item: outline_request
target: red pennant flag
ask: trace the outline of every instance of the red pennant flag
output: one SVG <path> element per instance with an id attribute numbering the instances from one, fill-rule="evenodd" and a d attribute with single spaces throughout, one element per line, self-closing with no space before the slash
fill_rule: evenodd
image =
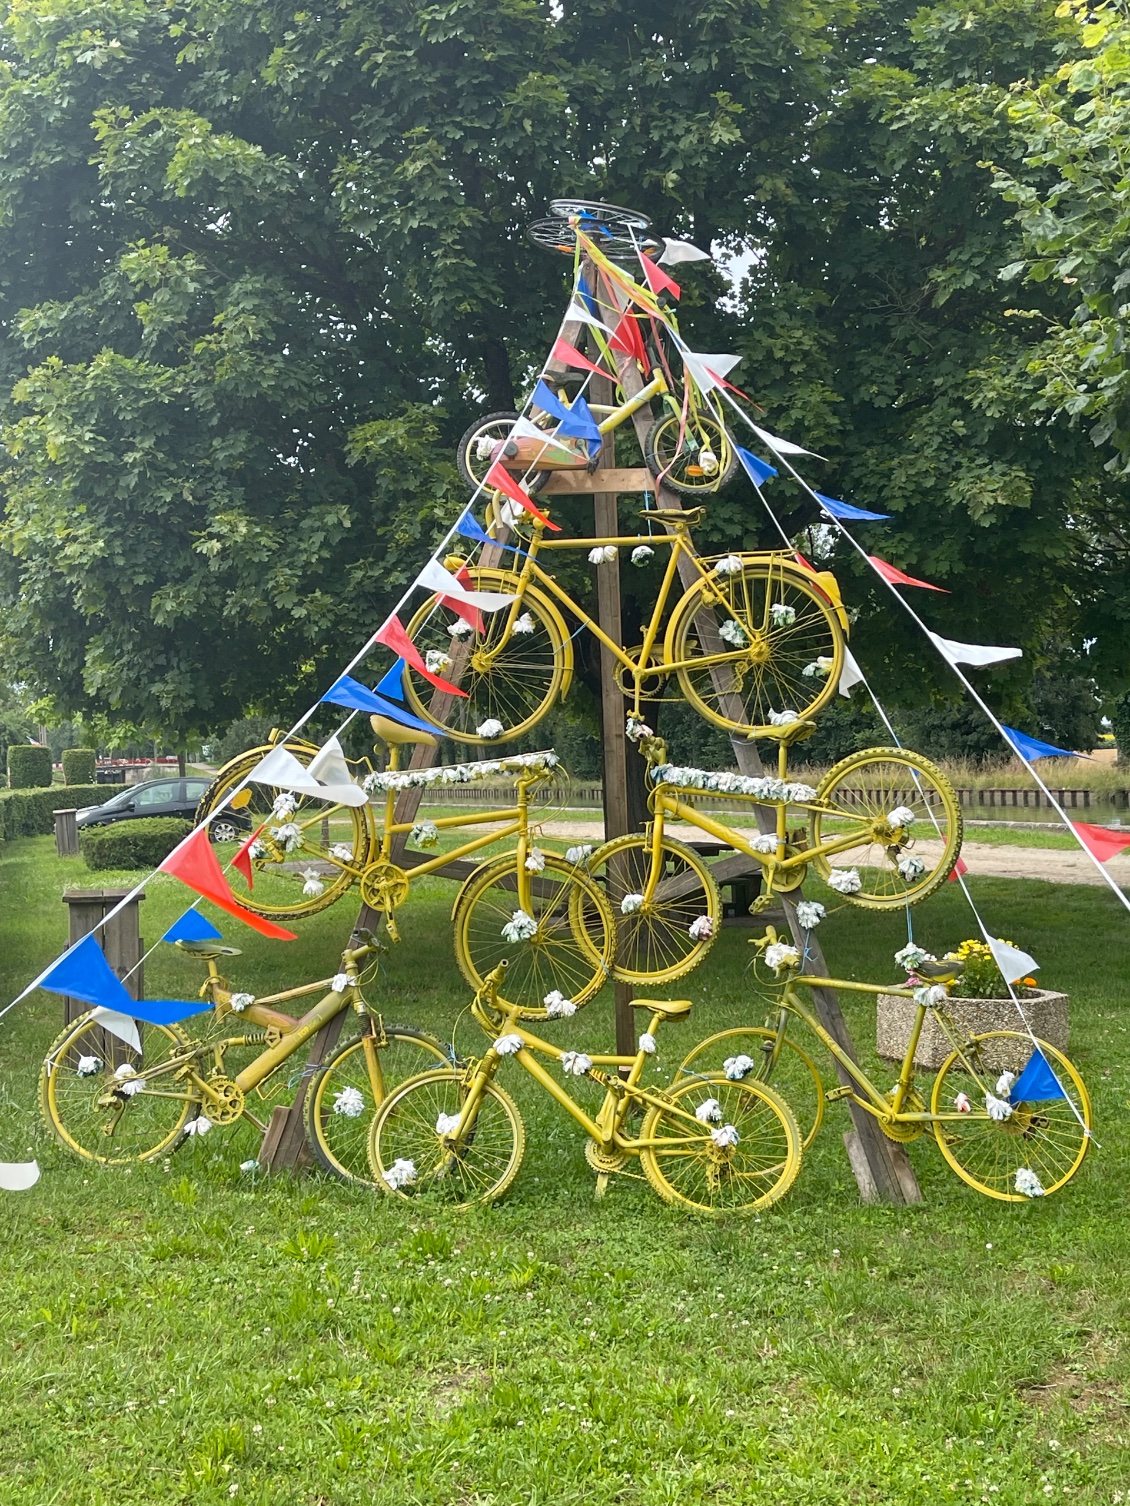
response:
<path id="1" fill-rule="evenodd" d="M 1101 862 L 1105 863 L 1130 845 L 1130 830 L 1123 832 L 1116 832 L 1101 826 L 1077 822 L 1072 824 L 1073 829 L 1089 852 Z"/>
<path id="2" fill-rule="evenodd" d="M 599 376 L 609 376 L 608 372 L 594 364 L 570 343 L 560 337 L 554 344 L 551 354 L 551 358 L 559 361 L 568 366 L 588 371 Z"/>
<path id="3" fill-rule="evenodd" d="M 251 855 L 251 849 L 254 843 L 266 825 L 266 820 L 241 844 L 230 865 L 245 877 L 249 890 L 253 888 L 253 873 Z"/>
<path id="4" fill-rule="evenodd" d="M 395 615 L 375 636 L 375 641 L 389 647 L 398 657 L 403 659 L 428 681 L 443 692 L 467 698 L 467 692 L 427 668 L 424 659 L 410 639 L 399 618 Z"/>
<path id="5" fill-rule="evenodd" d="M 466 621 L 477 633 L 482 634 L 485 625 L 483 615 L 478 609 L 456 599 L 440 595 L 439 601 Z M 467 567 L 463 565 L 455 574 L 455 579 L 469 591 L 476 589 Z"/>
<path id="6" fill-rule="evenodd" d="M 640 253 L 640 260 L 647 283 L 652 292 L 657 295 L 664 291 L 670 292 L 676 300 L 681 296 L 681 287 L 661 268 L 647 257 Z"/>
<path id="7" fill-rule="evenodd" d="M 210 842 L 207 827 L 199 827 L 159 865 L 158 871 L 170 874 L 225 911 L 266 936 L 282 940 L 298 939 L 295 934 L 246 909 L 238 903 L 221 869 Z"/>
<path id="8" fill-rule="evenodd" d="M 609 341 L 610 347 L 636 360 L 642 367 L 646 375 L 650 369 L 638 322 L 630 313 L 624 313 Z"/>
<path id="9" fill-rule="evenodd" d="M 522 487 L 505 468 L 500 461 L 495 461 L 484 478 L 486 484 L 494 487 L 519 504 L 535 518 L 553 531 L 561 531 L 560 525 L 555 524 L 543 513 L 539 510 Z"/>
<path id="10" fill-rule="evenodd" d="M 956 882 L 959 876 L 963 876 L 969 872 L 968 867 L 964 860 L 958 857 L 953 868 L 948 876 L 948 882 Z"/>
<path id="11" fill-rule="evenodd" d="M 870 562 L 883 579 L 893 584 L 900 584 L 939 591 L 945 594 L 951 594 L 947 588 L 942 588 L 920 579 L 910 576 L 879 557 L 874 555 L 868 557 Z"/>

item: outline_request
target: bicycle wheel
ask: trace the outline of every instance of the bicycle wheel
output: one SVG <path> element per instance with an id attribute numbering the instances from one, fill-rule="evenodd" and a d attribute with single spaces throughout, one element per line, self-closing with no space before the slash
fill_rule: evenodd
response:
<path id="1" fill-rule="evenodd" d="M 368 1137 L 373 1115 L 390 1091 L 408 1078 L 432 1068 L 437 1061 L 449 1065 L 451 1056 L 439 1040 L 425 1032 L 399 1025 L 383 1026 L 339 1045 L 312 1080 L 306 1095 L 304 1109 L 307 1139 L 319 1163 L 332 1175 L 369 1184 Z"/>
<path id="2" fill-rule="evenodd" d="M 744 1056 L 753 1064 L 738 1080 L 752 1080 L 767 1084 L 782 1096 L 793 1110 L 802 1138 L 802 1148 L 807 1150 L 821 1128 L 825 1112 L 825 1092 L 819 1069 L 811 1057 L 786 1035 L 782 1041 L 775 1064 L 771 1059 L 778 1032 L 767 1028 L 735 1027 L 702 1040 L 684 1059 L 676 1072 L 676 1080 L 694 1075 L 723 1073 L 726 1060 L 736 1062 L 735 1071 L 740 1070 L 739 1059 Z"/>
<path id="3" fill-rule="evenodd" d="M 1067 1098 L 1061 1096 L 1014 1102 L 1011 1115 L 999 1121 L 989 1117 L 985 1107 L 986 1093 L 996 1094 L 998 1076 L 1005 1061 L 1025 1061 L 1033 1051 L 1032 1038 L 1019 1032 L 998 1031 L 974 1036 L 946 1059 L 936 1077 L 931 1098 L 931 1112 L 954 1116 L 933 1125 L 938 1145 L 947 1162 L 965 1182 L 986 1196 L 1003 1201 L 1026 1202 L 1032 1194 L 1017 1186 L 1018 1172 L 1033 1174 L 1043 1195 L 1057 1191 L 1078 1172 L 1089 1147 L 1092 1113 L 1089 1095 L 1082 1078 L 1066 1056 L 1044 1041 L 1035 1042 L 1064 1090 L 1074 1098 L 1078 1116 Z M 954 1113 L 963 1094 L 970 1105 L 968 1113 Z"/>
<path id="4" fill-rule="evenodd" d="M 707 720 L 728 730 L 744 733 L 770 725 L 770 713 L 792 710 L 801 718 L 810 718 L 835 695 L 844 661 L 844 638 L 833 607 L 813 579 L 798 568 L 775 559 L 746 558 L 740 571 L 697 581 L 676 604 L 664 643 L 666 663 L 680 665 L 677 676 L 687 701 Z"/>
<path id="5" fill-rule="evenodd" d="M 519 911 L 514 853 L 487 864 L 465 883 L 454 908 L 455 951 L 458 967 L 475 990 L 504 957 L 509 962 L 504 984 L 506 1001 L 520 1006 L 522 1019 L 546 1018 L 545 997 L 556 992 L 581 1007 L 599 991 L 610 974 L 617 936 L 613 914 L 601 889 L 583 870 L 554 855 L 546 854 L 544 870 L 531 877 L 531 912 Z M 512 929 L 522 912 L 537 929 L 523 939 L 524 922 Z"/>
<path id="6" fill-rule="evenodd" d="M 458 1141 L 437 1128 L 445 1117 L 449 1123 L 459 1115 L 468 1094 L 463 1074 L 451 1069 L 425 1072 L 396 1088 L 385 1100 L 371 1123 L 368 1146 L 370 1169 L 374 1183 L 388 1194 L 408 1198 L 423 1196 L 460 1207 L 495 1201 L 507 1191 L 519 1171 L 525 1147 L 524 1124 L 511 1096 L 493 1082 L 483 1082 L 477 1112 L 463 1136 Z"/>
<path id="7" fill-rule="evenodd" d="M 109 1033 L 88 1012 L 68 1026 L 52 1044 L 40 1073 L 40 1107 L 49 1130 L 67 1149 L 86 1160 L 107 1165 L 133 1164 L 152 1160 L 171 1151 L 181 1140 L 185 1124 L 200 1113 L 200 1093 L 188 1079 L 188 1068 L 194 1064 L 191 1041 L 179 1027 L 144 1024 L 140 1054 Z"/>
<path id="8" fill-rule="evenodd" d="M 681 416 L 669 413 L 656 421 L 646 433 L 643 446 L 645 463 L 655 477 L 676 492 L 695 497 L 719 491 L 731 481 L 737 468 L 737 459 L 724 427 L 714 418 L 706 414 L 688 415 L 685 424 Z"/>
<path id="9" fill-rule="evenodd" d="M 236 809 L 225 809 L 213 835 L 220 865 L 228 866 L 243 841 L 253 832 L 264 827 L 252 852 L 252 884 L 238 869 L 227 867 L 226 877 L 241 905 L 272 920 L 310 916 L 332 905 L 348 891 L 375 854 L 376 842 L 370 808 L 337 805 L 252 782 L 235 796 Z M 196 820 L 199 824 L 239 786 L 271 749 L 265 745 L 240 755 L 220 770 L 197 806 Z M 294 741 L 285 745 L 304 767 L 311 762 L 318 748 Z M 275 798 L 286 795 L 293 804 L 289 814 L 276 816 L 273 809 Z"/>
<path id="10" fill-rule="evenodd" d="M 625 895 L 645 890 L 651 866 L 651 840 L 645 835 L 628 835 L 604 844 L 594 852 L 585 865 L 589 874 L 602 888 L 609 901 L 616 926 L 617 942 L 611 975 L 619 981 L 646 984 L 673 981 L 691 971 L 708 953 L 721 925 L 722 908 L 720 892 L 707 863 L 690 848 L 665 836 L 661 848 L 662 869 L 652 900 L 625 914 L 621 906 Z M 705 916 L 709 926 L 699 924 Z"/>
<path id="11" fill-rule="evenodd" d="M 663 1200 L 709 1214 L 746 1213 L 765 1208 L 786 1194 L 799 1173 L 802 1155 L 800 1133 L 792 1110 L 780 1096 L 763 1084 L 748 1080 L 737 1083 L 718 1073 L 676 1083 L 665 1094 L 670 1104 L 647 1111 L 641 1129 L 641 1163 L 650 1185 Z M 713 1099 L 717 1118 L 701 1123 L 694 1115 Z M 717 1144 L 715 1137 L 730 1126 L 738 1136 L 732 1144 Z"/>
<path id="12" fill-rule="evenodd" d="M 459 743 L 509 742 L 535 727 L 567 689 L 572 677 L 572 643 L 560 611 L 544 593 L 528 585 L 521 589 L 521 610 L 510 628 L 511 610 L 481 615 L 481 629 L 468 633 L 464 619 L 434 596 L 427 599 L 412 617 L 406 632 L 423 656 L 439 654 L 440 672 L 455 680 L 467 696 L 443 696 L 451 709 L 441 714 L 431 705 L 436 689 L 409 667 L 404 676 L 406 700 L 416 713 L 442 725 L 447 735 Z M 520 577 L 505 571 L 469 566 L 473 589 L 513 595 L 519 593 Z M 493 721 L 503 729 L 490 739 L 477 729 Z"/>
<path id="13" fill-rule="evenodd" d="M 837 763 L 820 782 L 810 824 L 814 866 L 826 882 L 834 872 L 833 861 L 819 852 L 822 840 L 841 839 L 858 831 L 859 840 L 846 851 L 834 854 L 835 867 L 857 870 L 861 887 L 843 898 L 864 908 L 897 908 L 920 902 L 945 882 L 959 857 L 964 825 L 958 797 L 944 773 L 921 755 L 906 750 L 881 748 L 861 751 Z M 890 815 L 909 811 L 912 820 L 891 823 Z"/>

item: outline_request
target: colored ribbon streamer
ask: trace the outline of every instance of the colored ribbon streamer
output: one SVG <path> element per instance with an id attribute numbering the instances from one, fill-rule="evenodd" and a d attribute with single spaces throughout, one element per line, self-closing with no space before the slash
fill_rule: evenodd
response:
<path id="1" fill-rule="evenodd" d="M 1009 1098 L 1013 1104 L 1045 1102 L 1056 1099 L 1066 1099 L 1067 1095 L 1042 1051 L 1036 1049 L 1010 1091 Z"/>
<path id="2" fill-rule="evenodd" d="M 110 966 L 94 935 L 90 933 L 55 964 L 41 980 L 39 986 L 46 990 L 83 1000 L 110 1014 L 123 1016 L 130 1020 L 140 1019 L 153 1024 L 168 1024 L 211 1009 L 211 1001 L 133 1000 Z M 135 1027 L 129 1033 L 141 1048 Z M 110 1026 L 110 1022 L 100 1015 L 100 1022 Z"/>
<path id="3" fill-rule="evenodd" d="M 170 874 L 225 911 L 262 934 L 275 939 L 286 940 L 297 939 L 295 934 L 248 910 L 238 903 L 223 874 L 211 846 L 207 828 L 200 827 L 162 861 L 157 870 Z"/>
<path id="4" fill-rule="evenodd" d="M 375 640 L 390 648 L 397 656 L 405 661 L 430 683 L 444 692 L 466 698 L 467 693 L 454 684 L 428 669 L 422 656 L 410 639 L 399 618 L 395 615 L 375 634 Z"/>
<path id="5" fill-rule="evenodd" d="M 922 588 L 950 594 L 947 589 L 908 575 L 886 561 L 875 555 L 868 555 L 869 561 L 882 578 L 890 583 Z"/>

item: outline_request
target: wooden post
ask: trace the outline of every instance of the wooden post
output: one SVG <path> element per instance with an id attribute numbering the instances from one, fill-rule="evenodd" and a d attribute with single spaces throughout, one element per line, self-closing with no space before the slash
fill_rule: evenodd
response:
<path id="1" fill-rule="evenodd" d="M 77 855 L 79 851 L 77 827 L 77 809 L 62 809 L 53 812 L 57 855 L 61 857 Z"/>
<path id="2" fill-rule="evenodd" d="M 142 956 L 144 948 L 139 929 L 139 902 L 146 897 L 142 894 L 137 896 L 101 930 L 99 939 L 108 962 L 132 999 L 139 1000 L 144 997 Z M 65 890 L 62 901 L 68 906 L 69 941 L 72 945 L 91 933 L 113 907 L 131 892 L 127 889 Z M 128 1059 L 129 1048 L 110 1032 L 102 1031 L 104 1059 L 117 1064 Z M 64 1024 L 69 1024 L 92 1007 L 89 1002 L 64 996 Z M 137 1022 L 139 1037 L 144 1038 L 144 1023 Z"/>
<path id="3" fill-rule="evenodd" d="M 336 1046 L 350 1010 L 348 1005 L 322 1026 L 311 1041 L 304 1070 L 293 1099 L 289 1105 L 280 1104 L 274 1108 L 257 1157 L 261 1168 L 270 1172 L 290 1170 L 300 1174 L 307 1169 L 312 1159 L 305 1133 L 304 1106 L 312 1077 Z"/>

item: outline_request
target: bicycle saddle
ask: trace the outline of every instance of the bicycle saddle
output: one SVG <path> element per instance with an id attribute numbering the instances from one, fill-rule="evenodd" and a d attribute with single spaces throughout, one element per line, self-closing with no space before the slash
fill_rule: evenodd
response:
<path id="1" fill-rule="evenodd" d="M 436 737 L 429 733 L 409 727 L 378 714 L 371 714 L 370 723 L 375 735 L 387 744 L 392 745 L 420 744 L 433 747 L 438 745 Z"/>
<path id="2" fill-rule="evenodd" d="M 813 720 L 800 719 L 783 725 L 769 725 L 757 727 L 751 735 L 756 740 L 774 740 L 788 747 L 809 737 L 816 731 L 816 724 Z"/>
<path id="3" fill-rule="evenodd" d="M 706 515 L 707 509 L 703 506 L 696 506 L 685 509 L 652 509 L 641 512 L 639 516 L 657 521 L 661 523 L 682 524 L 688 527 L 694 527 L 701 523 Z"/>
<path id="4" fill-rule="evenodd" d="M 645 1009 L 651 1012 L 659 1014 L 666 1019 L 684 1018 L 691 1010 L 692 1002 L 688 1000 L 677 1000 L 659 1001 L 639 998 L 631 1000 L 631 1008 L 636 1009 Z"/>
<path id="5" fill-rule="evenodd" d="M 210 960 L 221 957 L 237 956 L 242 954 L 241 949 L 211 940 L 177 940 L 174 944 L 179 948 L 192 956 L 202 960 Z"/>

